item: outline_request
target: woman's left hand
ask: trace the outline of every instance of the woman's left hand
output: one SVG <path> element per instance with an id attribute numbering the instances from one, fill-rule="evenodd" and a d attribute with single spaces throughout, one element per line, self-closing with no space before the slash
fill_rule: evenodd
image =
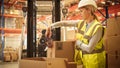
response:
<path id="1" fill-rule="evenodd" d="M 76 49 L 80 49 L 80 45 L 83 43 L 79 40 L 76 40 Z"/>

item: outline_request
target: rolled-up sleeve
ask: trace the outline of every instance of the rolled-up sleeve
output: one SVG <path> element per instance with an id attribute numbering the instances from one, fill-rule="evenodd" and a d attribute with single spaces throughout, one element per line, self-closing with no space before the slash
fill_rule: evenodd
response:
<path id="1" fill-rule="evenodd" d="M 73 26 L 77 27 L 74 25 L 78 24 L 79 20 L 70 20 L 66 21 L 59 21 L 52 24 L 51 23 L 51 27 L 55 28 L 64 26 L 65 27 L 75 27 Z"/>

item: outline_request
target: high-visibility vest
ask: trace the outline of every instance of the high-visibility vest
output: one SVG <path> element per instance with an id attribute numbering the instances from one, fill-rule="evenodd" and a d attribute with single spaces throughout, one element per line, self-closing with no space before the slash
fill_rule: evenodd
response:
<path id="1" fill-rule="evenodd" d="M 103 44 L 103 36 L 99 41 L 94 48 L 94 50 L 90 53 L 88 53 L 84 51 L 79 50 L 75 50 L 75 54 L 74 58 L 75 62 L 79 63 L 77 64 L 81 64 L 81 61 L 82 61 L 82 62 L 85 68 L 104 68 L 105 66 L 105 54 Z M 99 28 L 103 29 L 102 25 L 96 20 L 94 20 L 91 24 L 89 28 L 88 29 L 87 31 L 86 28 L 86 23 L 83 21 L 78 24 L 78 33 L 76 34 L 76 38 L 81 41 L 85 44 L 89 44 L 89 42 L 93 35 L 96 33 L 98 28 Z M 77 59 L 81 59 L 82 60 L 80 61 L 81 60 L 78 61 Z M 81 57 L 78 57 L 79 56 Z"/>

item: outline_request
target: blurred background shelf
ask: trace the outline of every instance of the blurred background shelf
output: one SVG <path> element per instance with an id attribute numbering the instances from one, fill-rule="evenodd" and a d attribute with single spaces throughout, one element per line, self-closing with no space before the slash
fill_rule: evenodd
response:
<path id="1" fill-rule="evenodd" d="M 2 29 L 3 31 L 4 29 L 4 33 L 11 33 L 20 34 L 21 33 L 21 29 L 17 29 L 7 28 L 0 28 L 0 33 Z"/>
<path id="2" fill-rule="evenodd" d="M 24 17 L 16 14 L 15 14 L 4 14 L 3 16 L 9 18 L 21 18 Z M 0 15 L 1 16 L 3 15 Z"/>

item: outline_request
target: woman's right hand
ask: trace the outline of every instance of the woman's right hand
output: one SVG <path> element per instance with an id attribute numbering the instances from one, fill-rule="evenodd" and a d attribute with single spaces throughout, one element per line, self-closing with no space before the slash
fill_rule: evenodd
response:
<path id="1" fill-rule="evenodd" d="M 52 34 L 51 29 L 51 27 L 49 27 L 46 29 L 45 36 L 47 38 L 51 38 Z"/>
<path id="2" fill-rule="evenodd" d="M 49 48 L 51 48 L 53 45 L 53 41 L 51 37 L 52 36 L 51 27 L 48 27 L 46 30 L 45 36 L 47 41 L 46 43 Z"/>

